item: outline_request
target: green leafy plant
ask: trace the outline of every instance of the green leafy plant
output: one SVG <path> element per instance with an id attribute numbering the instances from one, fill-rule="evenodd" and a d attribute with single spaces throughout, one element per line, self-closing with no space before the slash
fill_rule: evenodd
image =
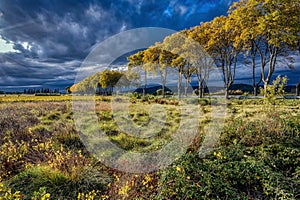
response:
<path id="1" fill-rule="evenodd" d="M 288 79 L 286 76 L 282 77 L 279 74 L 274 81 L 273 79 L 272 85 L 268 85 L 266 86 L 266 90 L 261 89 L 262 95 L 264 95 L 265 100 L 267 104 L 274 105 L 275 105 L 277 97 L 283 97 L 285 93 L 284 89 L 287 84 Z"/>

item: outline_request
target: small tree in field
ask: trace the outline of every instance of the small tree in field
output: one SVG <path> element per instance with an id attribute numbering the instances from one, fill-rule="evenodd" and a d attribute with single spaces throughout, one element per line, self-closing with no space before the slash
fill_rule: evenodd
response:
<path id="1" fill-rule="evenodd" d="M 274 81 L 273 79 L 272 85 L 268 85 L 266 88 L 266 90 L 261 90 L 267 103 L 274 105 L 275 105 L 275 101 L 277 98 L 278 97 L 283 97 L 285 93 L 284 89 L 287 84 L 288 79 L 287 76 L 281 77 L 279 74 Z"/>
<path id="2" fill-rule="evenodd" d="M 107 88 L 109 89 L 109 93 L 112 94 L 114 86 L 116 86 L 121 77 L 124 75 L 122 72 L 111 70 L 104 70 L 101 74 L 100 79 L 99 77 L 99 82 L 102 88 Z"/>

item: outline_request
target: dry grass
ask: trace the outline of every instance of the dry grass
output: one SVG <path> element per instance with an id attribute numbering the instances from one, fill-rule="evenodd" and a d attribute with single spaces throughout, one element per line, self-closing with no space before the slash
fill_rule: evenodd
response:
<path id="1" fill-rule="evenodd" d="M 55 192 L 57 188 L 53 187 L 48 190 L 61 195 L 71 195 L 76 198 L 77 193 L 95 195 L 105 199 L 107 194 L 111 199 L 130 198 L 153 198 L 163 188 L 174 187 L 169 182 L 159 185 L 163 181 L 159 174 L 166 172 L 169 168 L 156 173 L 140 175 L 129 174 L 106 168 L 87 151 L 79 135 L 74 123 L 71 99 L 63 99 L 71 97 L 59 97 L 54 101 L 47 99 L 41 100 L 32 96 L 24 99 L 14 96 L 12 97 L 1 97 L 0 110 L 0 182 L 7 181 L 6 185 L 29 195 L 33 193 L 33 189 L 39 191 L 47 182 L 40 182 L 39 178 L 31 179 L 33 175 L 45 175 L 51 182 L 53 176 L 62 177 L 58 181 L 61 192 Z M 249 148 L 254 149 L 258 146 L 289 142 L 289 146 L 294 147 L 298 141 L 300 108 L 299 100 L 286 100 L 278 103 L 272 107 L 267 107 L 259 100 L 244 101 L 240 100 L 227 101 L 225 127 L 217 147 L 225 151 L 221 153 L 226 155 L 226 147 L 232 145 L 238 145 L 242 148 Z M 169 104 L 159 104 L 166 112 L 166 121 L 162 127 L 154 127 L 159 132 L 152 138 L 139 138 L 133 135 L 129 136 L 118 129 L 113 112 L 111 98 L 101 97 L 101 101 L 95 101 L 95 111 L 99 120 L 99 124 L 114 143 L 129 151 L 148 152 L 161 148 L 168 143 L 178 128 L 181 118 L 184 114 L 177 105 Z M 213 119 L 211 113 L 214 111 L 208 100 L 201 100 L 201 105 L 192 109 L 200 109 L 200 115 L 198 133 L 188 151 L 187 157 L 201 146 L 205 134 L 204 127 Z M 128 114 L 128 120 L 132 120 L 137 125 L 148 125 L 150 117 L 150 111 L 154 104 L 147 101 L 138 101 L 129 105 Z M 193 182 L 193 177 L 189 175 L 190 180 L 182 180 L 182 176 L 173 178 L 171 174 L 171 182 L 181 183 L 187 181 L 187 185 Z M 222 155 L 214 155 L 207 155 L 210 160 L 218 166 L 214 157 Z M 216 111 L 222 112 L 222 104 L 217 104 Z M 78 97 L 78 100 L 91 100 L 91 97 Z M 113 102 L 114 106 L 122 105 L 122 100 Z M 47 174 L 44 169 L 53 169 L 53 174 Z M 24 179 L 33 181 L 35 185 L 26 184 Z M 188 166 L 197 166 L 193 158 Z M 186 105 L 196 103 L 193 101 L 183 104 Z M 160 116 L 153 115 L 158 122 Z M 231 159 L 236 163 L 235 158 L 233 153 Z M 184 163 L 188 160 L 183 159 L 179 162 Z M 296 151 L 294 151 L 295 156 L 290 158 L 297 158 Z M 197 195 L 197 186 L 193 190 Z M 67 196 L 55 196 L 60 199 Z M 175 165 L 175 173 L 179 172 Z M 88 186 L 82 188 L 83 183 Z M 290 142 L 291 137 L 296 139 Z M 279 160 L 275 162 L 288 162 Z M 203 165 L 207 162 L 203 159 Z M 288 167 L 294 167 L 290 163 Z M 71 188 L 75 188 L 73 192 Z"/>

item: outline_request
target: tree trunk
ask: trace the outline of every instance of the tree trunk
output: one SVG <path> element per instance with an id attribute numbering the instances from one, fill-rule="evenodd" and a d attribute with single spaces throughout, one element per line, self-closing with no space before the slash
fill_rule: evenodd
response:
<path id="1" fill-rule="evenodd" d="M 178 99 L 182 98 L 181 97 L 181 89 L 182 75 L 180 71 L 178 74 Z"/>
<path id="2" fill-rule="evenodd" d="M 165 88 L 167 75 L 167 71 L 166 70 L 168 69 L 164 68 L 164 70 L 163 68 L 164 72 L 161 72 L 161 76 L 162 86 L 162 93 L 164 99 L 165 97 Z"/>
<path id="3" fill-rule="evenodd" d="M 254 96 L 257 96 L 258 94 L 258 85 L 255 85 L 253 88 L 253 92 Z"/>
<path id="4" fill-rule="evenodd" d="M 165 97 L 165 84 L 166 86 L 165 80 L 162 85 L 162 93 L 164 99 Z"/>
<path id="5" fill-rule="evenodd" d="M 257 96 L 259 91 L 259 86 L 262 81 L 262 76 L 261 76 L 259 81 L 256 83 L 254 89 L 253 87 L 254 91 L 254 95 Z"/>
<path id="6" fill-rule="evenodd" d="M 255 78 L 256 80 L 255 74 L 256 64 L 255 59 L 257 51 L 255 42 L 254 40 L 250 40 L 251 42 L 251 55 L 252 71 L 252 78 L 253 94 L 255 96 L 257 96 L 257 91 L 258 87 L 257 89 L 259 82 L 257 85 L 256 82 Z"/>
<path id="7" fill-rule="evenodd" d="M 278 50 L 277 47 L 273 47 L 275 48 L 271 51 L 270 52 L 270 57 L 268 73 L 267 77 L 265 78 L 263 70 L 265 69 L 263 67 L 262 70 L 262 80 L 264 83 L 264 97 L 266 97 L 267 91 L 267 86 L 269 85 L 271 78 L 272 74 L 274 73 L 277 57 Z"/>
<path id="8" fill-rule="evenodd" d="M 254 96 L 257 96 L 257 88 L 255 80 L 255 60 L 254 59 L 256 58 L 252 58 L 252 80 L 253 92 Z"/>
<path id="9" fill-rule="evenodd" d="M 185 94 L 185 97 L 187 97 L 188 83 L 188 79 L 186 77 L 185 86 L 185 92 L 184 90 Z"/>
<path id="10" fill-rule="evenodd" d="M 296 96 L 299 96 L 300 94 L 300 81 L 296 86 Z"/>
<path id="11" fill-rule="evenodd" d="M 226 85 L 225 88 L 225 98 L 228 99 L 229 99 L 229 85 Z"/>
<path id="12" fill-rule="evenodd" d="M 144 83 L 143 94 L 144 98 L 146 94 L 147 80 L 147 72 L 145 69 L 145 76 Z"/>
<path id="13" fill-rule="evenodd" d="M 164 99 L 165 97 L 165 88 L 166 82 L 163 78 L 162 76 L 162 95 Z"/>
<path id="14" fill-rule="evenodd" d="M 199 82 L 199 90 L 198 88 L 199 92 L 199 98 L 203 98 L 203 88 L 202 83 Z"/>
<path id="15" fill-rule="evenodd" d="M 263 81 L 264 83 L 264 97 L 266 97 L 267 93 L 268 81 Z"/>

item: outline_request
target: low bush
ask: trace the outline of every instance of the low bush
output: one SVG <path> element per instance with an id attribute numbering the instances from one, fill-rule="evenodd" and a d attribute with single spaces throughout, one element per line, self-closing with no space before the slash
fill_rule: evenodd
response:
<path id="1" fill-rule="evenodd" d="M 59 171 L 46 166 L 32 166 L 22 172 L 11 179 L 9 181 L 9 187 L 16 191 L 20 191 L 24 196 L 24 199 L 31 199 L 35 191 L 40 191 L 38 190 L 42 187 L 46 187 L 53 196 L 51 196 L 57 199 L 60 197 L 66 192 L 63 188 L 67 189 L 66 187 L 68 182 L 68 178 Z"/>
<path id="2" fill-rule="evenodd" d="M 44 188 L 51 197 L 51 199 L 77 199 L 78 193 L 87 193 L 93 190 L 96 191 L 102 191 L 103 194 L 107 188 L 107 184 L 111 182 L 111 179 L 102 172 L 94 168 L 86 169 L 79 179 L 73 179 L 59 170 L 58 169 L 54 169 L 48 166 L 31 166 L 12 178 L 8 182 L 8 186 L 14 191 L 20 191 L 21 194 L 24 195 L 22 199 L 32 199 L 32 197 L 36 196 L 38 191 Z"/>
<path id="3" fill-rule="evenodd" d="M 179 160 L 166 169 L 160 172 L 161 178 L 159 182 L 157 199 L 240 199 L 294 199 L 300 195 L 299 167 L 300 165 L 300 151 L 299 147 L 300 137 L 299 118 L 290 116 L 289 112 L 284 115 L 274 112 L 272 113 L 266 113 L 266 118 L 261 117 L 262 121 L 249 121 L 241 118 L 231 119 L 225 124 L 224 131 L 215 149 L 204 158 L 199 158 L 199 153 L 192 148 Z"/>
<path id="4" fill-rule="evenodd" d="M 241 90 L 229 90 L 229 94 L 232 95 L 242 95 L 245 93 Z"/>
<path id="5" fill-rule="evenodd" d="M 292 149 L 282 146 L 272 146 L 252 148 L 239 145 L 233 145 L 226 148 L 222 147 L 217 149 L 211 154 L 204 159 L 200 159 L 197 152 L 192 153 L 188 153 L 177 162 L 167 169 L 161 172 L 161 179 L 159 183 L 159 197 L 156 199 L 164 199 L 168 198 L 177 199 L 270 199 L 278 198 L 285 199 L 292 199 L 300 194 L 299 187 L 299 181 L 296 175 L 299 177 L 299 162 L 296 158 L 300 155 L 299 149 Z M 286 152 L 293 152 L 289 154 Z"/>

